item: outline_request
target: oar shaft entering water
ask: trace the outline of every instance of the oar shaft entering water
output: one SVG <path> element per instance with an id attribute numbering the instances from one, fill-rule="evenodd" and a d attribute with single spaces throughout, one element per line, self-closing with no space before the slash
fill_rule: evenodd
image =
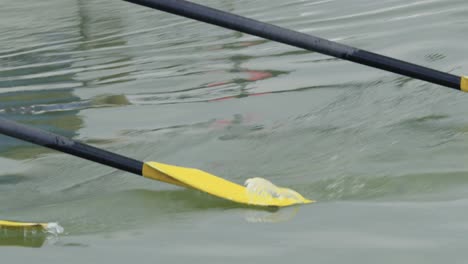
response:
<path id="1" fill-rule="evenodd" d="M 141 175 L 142 173 L 143 162 L 126 157 L 79 142 L 75 141 L 63 136 L 25 125 L 0 117 L 0 133 L 32 143 L 63 152 L 79 157 L 113 167 L 122 170 L 136 174 Z"/>
<path id="2" fill-rule="evenodd" d="M 226 28 L 257 36 L 308 50 L 317 52 L 369 66 L 414 78 L 426 81 L 462 91 L 468 92 L 468 78 L 454 75 L 385 56 L 359 49 L 335 42 L 255 20 L 226 12 L 183 0 L 124 0 L 126 1 L 182 16 Z"/>
<path id="3" fill-rule="evenodd" d="M 0 134 L 3 134 L 39 145 L 53 149 L 96 162 L 152 179 L 188 188 L 199 190 L 218 197 L 239 203 L 244 204 L 260 206 L 287 206 L 295 204 L 308 203 L 314 202 L 305 198 L 295 191 L 285 188 L 280 188 L 261 178 L 255 178 L 247 181 L 247 188 L 209 173 L 196 169 L 177 166 L 156 162 L 142 162 L 117 154 L 75 141 L 66 137 L 42 130 L 34 128 L 0 117 Z M 248 188 L 250 184 L 253 188 Z"/>

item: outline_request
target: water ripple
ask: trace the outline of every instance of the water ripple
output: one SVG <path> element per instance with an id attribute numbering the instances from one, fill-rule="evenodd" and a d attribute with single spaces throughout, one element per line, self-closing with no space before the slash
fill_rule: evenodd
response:
<path id="1" fill-rule="evenodd" d="M 51 0 L 22 2 L 9 0 L 2 8 L 0 37 L 0 115 L 61 134 L 138 159 L 152 159 L 203 168 L 240 182 L 249 177 L 266 177 L 318 200 L 407 200 L 456 199 L 464 196 L 468 123 L 466 98 L 429 84 L 243 34 L 125 3 L 106 0 L 80 1 Z M 204 0 L 197 1 L 211 6 L 401 59 L 457 74 L 468 70 L 465 42 L 468 4 L 458 0 L 379 1 L 317 0 L 312 1 L 294 0 L 224 1 Z M 231 207 L 233 205 L 191 192 L 166 190 L 171 187 L 132 178 L 123 173 L 101 166 L 1 137 L 2 168 L 11 168 L 0 177 L 4 212 L 45 217 L 54 212 L 77 233 L 89 230 L 115 230 L 116 226 L 127 228 L 133 220 L 128 217 L 122 225 L 109 225 L 107 220 L 119 219 L 117 209 L 109 216 L 103 208 L 114 208 L 116 197 L 129 200 L 128 215 L 137 215 L 154 210 L 155 216 L 167 209 L 172 212 Z M 88 220 L 90 204 L 96 217 Z M 49 12 L 52 5 L 59 12 Z M 58 206 L 53 200 L 64 201 Z M 138 223 L 148 223 L 138 217 Z"/>

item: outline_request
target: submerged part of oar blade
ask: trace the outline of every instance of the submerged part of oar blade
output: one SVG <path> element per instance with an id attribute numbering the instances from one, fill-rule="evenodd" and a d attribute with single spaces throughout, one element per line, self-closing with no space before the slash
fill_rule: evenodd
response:
<path id="1" fill-rule="evenodd" d="M 468 76 L 462 76 L 461 83 L 461 90 L 465 92 L 468 92 Z"/>
<path id="2" fill-rule="evenodd" d="M 259 178 L 250 179 L 256 183 L 254 188 L 251 181 L 247 181 L 247 188 L 238 184 L 226 180 L 198 169 L 181 167 L 155 162 L 146 162 L 143 167 L 143 176 L 162 181 L 199 190 L 218 197 L 244 204 L 262 206 L 276 206 L 280 207 L 314 202 L 306 199 L 296 192 L 289 189 L 277 187 L 266 180 Z"/>

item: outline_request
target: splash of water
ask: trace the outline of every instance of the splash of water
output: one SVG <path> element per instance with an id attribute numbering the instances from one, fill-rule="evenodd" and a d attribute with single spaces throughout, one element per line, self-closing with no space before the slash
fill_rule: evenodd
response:
<path id="1" fill-rule="evenodd" d="M 49 224 L 48 222 L 44 228 L 44 230 L 49 234 L 51 234 L 56 236 L 63 233 L 65 229 L 56 222 L 50 222 Z"/>
<path id="2" fill-rule="evenodd" d="M 292 200 L 297 204 L 314 202 L 305 198 L 300 194 L 292 189 L 279 187 L 275 185 L 271 182 L 263 178 L 255 177 L 257 178 L 251 178 L 246 180 L 244 184 L 246 186 L 247 192 L 249 196 L 252 203 L 255 204 L 255 200 L 260 198 L 261 200 L 272 199 L 283 199 Z"/>

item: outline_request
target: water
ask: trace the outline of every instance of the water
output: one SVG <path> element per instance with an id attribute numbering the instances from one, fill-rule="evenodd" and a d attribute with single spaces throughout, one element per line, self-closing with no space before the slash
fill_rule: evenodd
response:
<path id="1" fill-rule="evenodd" d="M 466 258 L 463 250 L 468 244 L 468 177 L 468 107 L 466 95 L 452 90 L 215 27 L 119 1 L 99 0 L 86 1 L 74 0 L 15 1 L 0 0 L 0 113 L 5 117 L 52 131 L 141 160 L 152 160 L 199 168 L 239 183 L 253 177 L 266 178 L 281 186 L 292 188 L 319 203 L 277 210 L 260 210 L 241 206 L 199 193 L 152 181 L 5 137 L 0 136 L 0 218 L 33 221 L 60 222 L 66 233 L 32 251 L 26 247 L 39 244 L 21 237 L 11 242 L 14 247 L 0 247 L 2 259 L 8 262 L 51 263 L 62 257 L 69 263 L 127 263 L 135 260 L 141 263 L 202 261 L 206 263 L 313 261 L 320 263 L 441 263 L 464 263 Z M 459 75 L 468 73 L 467 26 L 468 3 L 462 0 L 378 1 L 361 0 L 297 1 L 199 0 L 203 4 Z"/>

